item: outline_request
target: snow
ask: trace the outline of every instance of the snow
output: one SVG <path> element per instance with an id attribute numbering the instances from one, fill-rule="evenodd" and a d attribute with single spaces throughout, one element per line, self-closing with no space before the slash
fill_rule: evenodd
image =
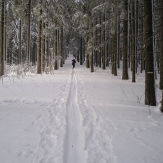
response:
<path id="1" fill-rule="evenodd" d="M 66 61 L 64 67 L 50 74 L 44 74 L 40 75 L 32 74 L 20 78 L 13 76 L 4 77 L 3 81 L 0 85 L 1 94 L 0 99 L 0 163 L 163 163 L 162 153 L 163 149 L 163 118 L 158 106 L 154 107 L 144 105 L 144 74 L 137 75 L 137 82 L 132 84 L 131 80 L 123 81 L 121 78 L 121 70 L 118 71 L 118 76 L 111 76 L 110 68 L 106 70 L 96 69 L 94 73 L 90 73 L 90 70 L 83 65 L 76 64 L 76 68 L 72 69 L 71 65 L 72 55 Z M 161 96 L 161 92 L 157 91 L 158 101 Z"/>

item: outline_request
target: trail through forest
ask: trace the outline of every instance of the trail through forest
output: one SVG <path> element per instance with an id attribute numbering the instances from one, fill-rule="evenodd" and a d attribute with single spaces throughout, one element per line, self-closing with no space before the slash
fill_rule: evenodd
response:
<path id="1" fill-rule="evenodd" d="M 122 81 L 120 75 L 112 77 L 110 69 L 105 70 L 96 69 L 95 73 L 90 73 L 89 69 L 85 69 L 85 65 L 80 65 L 77 61 L 75 69 L 72 69 L 71 62 L 73 58 L 71 55 L 66 61 L 64 67 L 50 74 L 41 74 L 43 75 L 30 74 L 23 77 L 17 77 L 13 74 L 4 78 L 0 86 L 1 91 L 0 100 L 0 163 L 78 163 L 124 163 L 128 162 L 137 163 L 163 163 L 162 155 L 163 145 L 162 136 L 163 138 L 163 124 L 162 115 L 157 107 L 149 107 L 144 104 L 144 78 L 143 74 L 139 75 L 137 79 L 137 83 L 132 84 L 131 80 L 127 81 Z M 157 91 L 157 97 L 162 96 Z M 149 114 L 149 108 L 151 112 L 151 117 Z M 119 70 L 118 75 L 123 71 Z"/>
<path id="2" fill-rule="evenodd" d="M 77 81 L 75 73 L 75 70 L 73 70 L 71 74 L 71 80 L 69 93 L 67 101 L 66 110 L 67 108 L 67 127 L 66 150 L 66 159 L 65 163 L 77 163 L 75 162 L 82 163 L 86 163 L 86 153 L 84 150 L 84 141 L 83 122 L 83 118 L 81 114 L 78 102 L 77 91 Z"/>

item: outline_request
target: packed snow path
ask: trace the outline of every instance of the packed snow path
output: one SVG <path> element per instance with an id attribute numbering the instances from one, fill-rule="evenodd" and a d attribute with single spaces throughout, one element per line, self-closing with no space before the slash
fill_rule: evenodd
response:
<path id="1" fill-rule="evenodd" d="M 14 75 L 4 77 L 3 82 L 0 86 L 1 93 L 0 100 L 0 156 L 0 163 L 131 163 L 163 163 L 162 150 L 163 152 L 163 119 L 158 107 L 152 107 L 144 106 L 144 75 L 139 75 L 136 83 L 132 84 L 131 80 L 127 81 L 122 81 L 120 76 L 112 76 L 109 68 L 104 71 L 100 69 L 96 69 L 95 73 L 90 73 L 88 69 L 76 62 L 76 67 L 73 71 L 71 63 L 72 59 L 71 55 L 66 61 L 64 67 L 50 74 L 41 74 L 43 75 L 31 74 L 27 75 L 21 78 Z M 157 94 L 158 97 L 162 97 L 161 92 Z M 151 116 L 149 116 L 149 108 L 151 111 Z M 121 69 L 118 74 L 121 74 Z"/>
<path id="2" fill-rule="evenodd" d="M 104 129 L 105 123 L 100 115 L 96 113 L 92 107 L 90 107 L 89 102 L 88 96 L 86 94 L 84 86 L 82 81 L 80 78 L 80 74 L 77 70 L 73 70 L 70 74 L 69 81 L 69 90 L 66 107 L 67 113 L 66 117 L 67 119 L 67 129 L 66 140 L 65 163 L 97 163 L 101 162 L 108 163 L 117 163 L 116 157 L 113 150 L 113 146 L 112 142 L 115 135 L 116 128 L 112 121 L 107 122 L 108 127 Z M 109 135 L 106 135 L 105 130 L 108 130 Z M 105 134 L 105 139 L 104 137 Z"/>
<path id="3" fill-rule="evenodd" d="M 75 70 L 73 70 L 71 74 L 71 81 L 69 93 L 67 101 L 66 110 L 67 108 L 67 129 L 66 152 L 66 156 L 65 163 L 85 163 L 86 161 L 85 153 L 84 148 L 84 135 L 82 127 L 83 121 L 83 120 L 78 103 L 77 90 L 77 81 L 75 73 Z"/>

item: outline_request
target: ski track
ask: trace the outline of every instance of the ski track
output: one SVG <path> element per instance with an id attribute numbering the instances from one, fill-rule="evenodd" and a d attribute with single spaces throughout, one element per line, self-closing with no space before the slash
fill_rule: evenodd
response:
<path id="1" fill-rule="evenodd" d="M 71 81 L 69 93 L 66 106 L 67 110 L 67 133 L 66 148 L 65 163 L 86 163 L 86 152 L 84 149 L 84 136 L 82 124 L 83 124 L 83 120 L 78 103 L 77 90 L 77 85 L 78 85 L 76 77 L 75 70 L 72 70 L 71 77 Z"/>
<path id="2" fill-rule="evenodd" d="M 83 83 L 80 77 L 80 73 L 74 69 L 68 72 L 68 77 L 65 83 L 62 88 L 58 98 L 53 99 L 52 103 L 45 103 L 42 105 L 47 106 L 47 115 L 38 115 L 35 120 L 31 123 L 31 127 L 39 124 L 40 128 L 39 132 L 40 138 L 39 144 L 34 144 L 27 149 L 27 153 L 33 153 L 30 163 L 100 163 L 117 163 L 117 159 L 114 153 L 113 143 L 117 128 L 114 123 L 109 119 L 105 120 L 98 114 L 95 111 L 89 104 L 89 98 L 87 94 Z M 18 153 L 19 157 L 24 153 Z M 37 103 L 34 98 L 33 102 Z M 106 133 L 110 133 L 109 135 Z"/>
<path id="3" fill-rule="evenodd" d="M 49 117 L 47 118 L 42 115 L 38 116 L 34 122 L 32 122 L 32 125 L 35 125 L 36 123 L 40 123 L 40 132 L 39 130 L 40 137 L 40 141 L 38 146 L 34 153 L 32 158 L 31 163 L 63 163 L 64 155 L 64 141 L 66 133 L 66 118 L 65 120 L 66 112 L 66 101 L 64 100 L 67 96 L 66 92 L 68 92 L 69 86 L 69 76 L 68 74 L 68 79 L 61 89 L 61 91 L 58 98 L 53 100 L 52 104 L 47 104 L 47 108 Z"/>
<path id="4" fill-rule="evenodd" d="M 98 162 L 105 163 L 117 163 L 117 158 L 115 154 L 114 155 L 113 141 L 116 134 L 117 129 L 114 123 L 109 119 L 106 120 L 101 117 L 101 115 L 97 114 L 93 108 L 89 105 L 89 98 L 86 91 L 85 90 L 84 85 L 77 71 L 76 73 L 78 84 L 78 98 L 80 98 L 79 102 L 79 106 L 81 110 L 81 112 L 83 116 L 83 126 L 85 142 L 85 150 L 87 150 L 87 155 L 88 155 L 87 159 L 87 163 L 100 163 Z"/>
<path id="5" fill-rule="evenodd" d="M 67 107 L 67 131 L 66 140 L 65 163 L 100 163 L 98 162 L 105 163 L 117 163 L 117 158 L 114 153 L 113 142 L 117 129 L 115 125 L 110 119 L 106 120 L 102 119 L 102 117 L 98 114 L 95 111 L 89 104 L 89 99 L 85 90 L 84 85 L 77 70 L 72 70 L 70 81 L 69 96 L 68 94 L 66 109 Z M 109 135 L 107 134 L 107 130 L 111 134 Z"/>

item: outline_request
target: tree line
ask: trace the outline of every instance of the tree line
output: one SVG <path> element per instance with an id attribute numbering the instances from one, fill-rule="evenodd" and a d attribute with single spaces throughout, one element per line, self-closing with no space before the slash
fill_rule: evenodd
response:
<path id="1" fill-rule="evenodd" d="M 94 72 L 95 66 L 105 70 L 107 67 L 111 67 L 111 73 L 116 76 L 118 68 L 122 67 L 122 80 L 129 80 L 129 71 L 132 71 L 132 82 L 136 82 L 136 74 L 139 73 L 145 72 L 145 104 L 147 105 L 156 106 L 155 81 L 159 77 L 159 89 L 163 90 L 163 57 L 162 53 L 163 49 L 163 29 L 163 0 L 81 0 L 83 1 L 63 0 L 58 1 L 56 0 L 0 0 L 0 55 L 0 76 L 5 75 L 6 70 L 6 66 L 18 65 L 28 71 L 30 67 L 35 67 L 36 73 L 39 74 L 59 69 L 59 67 L 63 67 L 65 60 L 70 52 L 73 54 L 81 65 L 85 63 L 86 67 L 90 68 L 90 72 Z"/>

